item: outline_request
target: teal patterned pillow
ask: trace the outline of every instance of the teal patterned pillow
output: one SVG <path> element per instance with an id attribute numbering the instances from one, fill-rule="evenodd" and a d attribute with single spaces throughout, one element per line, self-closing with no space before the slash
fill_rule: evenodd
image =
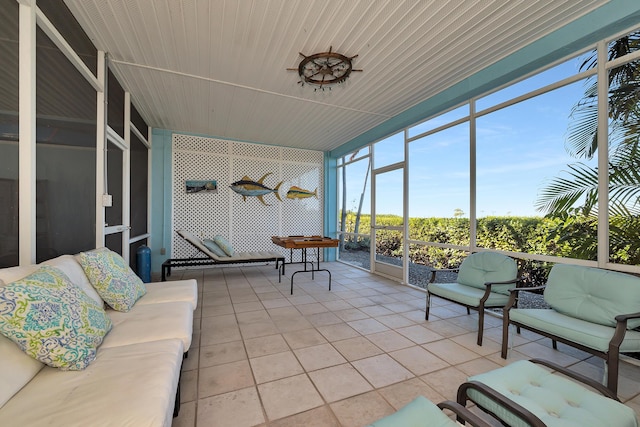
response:
<path id="1" fill-rule="evenodd" d="M 213 240 L 228 256 L 232 257 L 234 254 L 234 250 L 231 244 L 224 237 L 220 235 L 216 235 Z"/>
<path id="2" fill-rule="evenodd" d="M 226 257 L 227 255 L 216 243 L 216 242 L 210 239 L 204 239 L 203 242 L 204 246 L 206 247 L 212 252 L 216 255 L 220 257 Z"/>
<path id="3" fill-rule="evenodd" d="M 89 280 L 103 300 L 111 307 L 115 310 L 123 312 L 128 312 L 133 306 L 138 299 L 145 295 L 146 291 L 144 284 L 141 280 L 131 269 L 120 255 L 109 250 L 99 250 L 80 253 L 79 260 L 82 267 Z"/>
<path id="4" fill-rule="evenodd" d="M 96 351 L 106 334 L 112 328 L 112 322 L 101 306 L 84 293 L 77 285 L 73 284 L 63 272 L 51 266 L 42 266 L 40 269 L 28 276 L 0 288 L 0 333 L 14 342 L 28 355 L 50 366 L 66 370 L 83 370 L 96 358 Z"/>

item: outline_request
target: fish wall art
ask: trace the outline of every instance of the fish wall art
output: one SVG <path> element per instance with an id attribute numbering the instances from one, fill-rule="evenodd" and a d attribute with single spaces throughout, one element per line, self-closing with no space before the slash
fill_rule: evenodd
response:
<path id="1" fill-rule="evenodd" d="M 286 197 L 290 199 L 301 199 L 313 197 L 318 198 L 317 193 L 317 187 L 313 192 L 309 191 L 296 186 L 291 186 L 287 193 Z"/>
<path id="2" fill-rule="evenodd" d="M 257 181 L 253 181 L 246 174 L 241 180 L 231 183 L 230 188 L 235 192 L 243 196 L 243 200 L 246 201 L 246 196 L 256 197 L 264 206 L 271 206 L 263 200 L 263 196 L 273 192 L 278 200 L 282 201 L 279 194 L 279 189 L 283 182 L 278 183 L 275 188 L 271 189 L 263 184 L 264 179 L 273 173 L 267 173 Z"/>

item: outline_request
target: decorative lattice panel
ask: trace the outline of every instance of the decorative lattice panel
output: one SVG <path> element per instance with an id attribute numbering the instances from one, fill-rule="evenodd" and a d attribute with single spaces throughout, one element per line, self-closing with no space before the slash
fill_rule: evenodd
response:
<path id="1" fill-rule="evenodd" d="M 200 137 L 185 135 L 181 135 L 173 134 L 173 146 L 174 150 L 181 150 L 213 153 L 228 154 L 230 149 L 231 141 L 212 138 Z"/>
<path id="2" fill-rule="evenodd" d="M 280 147 L 256 144 L 236 142 L 232 144 L 231 149 L 233 155 L 245 158 L 253 158 L 272 159 L 276 160 L 280 158 Z"/>
<path id="3" fill-rule="evenodd" d="M 317 163 L 323 164 L 323 153 L 319 151 L 303 150 L 300 149 L 282 148 L 282 160 L 296 162 Z"/>
<path id="4" fill-rule="evenodd" d="M 185 135 L 174 135 L 173 166 L 173 230 L 186 229 L 201 237 L 212 237 L 218 233 L 228 239 L 237 251 L 285 251 L 271 242 L 271 235 L 322 235 L 322 189 L 323 153 L 306 150 L 300 150 Z M 245 176 L 256 182 L 267 173 L 262 184 L 273 191 L 262 196 L 264 204 L 255 196 L 248 196 L 244 199 L 230 188 L 231 183 L 240 180 Z M 186 194 L 185 180 L 211 180 L 217 180 L 217 193 Z M 182 239 L 173 237 L 172 258 L 191 257 L 195 251 Z M 316 194 L 306 198 L 288 198 L 287 194 L 292 185 Z M 281 201 L 276 197 L 276 187 Z"/>

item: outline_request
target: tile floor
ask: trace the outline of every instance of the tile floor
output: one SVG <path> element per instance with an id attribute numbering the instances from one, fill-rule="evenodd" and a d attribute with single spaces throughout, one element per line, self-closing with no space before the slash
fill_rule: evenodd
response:
<path id="1" fill-rule="evenodd" d="M 552 351 L 549 340 L 525 331 L 516 338 L 507 362 L 500 358 L 501 320 L 487 315 L 484 346 L 476 346 L 477 314 L 468 315 L 463 307 L 438 299 L 434 301 L 429 322 L 424 320 L 425 293 L 338 262 L 322 264 L 333 273 L 332 291 L 327 290 L 327 273 L 318 273 L 314 282 L 308 274 L 296 274 L 294 294 L 289 294 L 289 276 L 278 284 L 278 274 L 272 265 L 175 271 L 171 279 L 196 278 L 199 286 L 199 304 L 195 314 L 193 343 L 184 364 L 181 382 L 181 413 L 173 422 L 173 427 L 324 426 L 359 427 L 393 412 L 421 394 L 435 402 L 455 398 L 456 389 L 468 376 L 494 369 L 518 359 L 537 357 L 549 359 L 595 378 L 602 378 L 603 362 L 574 349 L 560 345 L 560 351 Z M 620 399 L 640 414 L 640 366 L 622 363 L 619 391 Z"/>

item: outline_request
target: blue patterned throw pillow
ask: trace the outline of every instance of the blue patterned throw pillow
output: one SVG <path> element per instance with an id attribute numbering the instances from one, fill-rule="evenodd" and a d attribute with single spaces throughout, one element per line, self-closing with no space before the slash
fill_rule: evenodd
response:
<path id="1" fill-rule="evenodd" d="M 146 293 L 146 289 L 142 281 L 131 269 L 120 255 L 107 249 L 79 253 L 79 261 L 83 269 L 89 280 L 100 296 L 107 304 L 115 310 L 123 312 L 127 312 L 132 308 L 136 301 Z"/>
<path id="2" fill-rule="evenodd" d="M 0 288 L 0 333 L 14 342 L 28 355 L 50 366 L 66 370 L 83 370 L 95 359 L 97 349 L 106 334 L 112 328 L 112 322 L 101 306 L 88 296 L 61 271 L 51 266 L 42 266 L 40 269 L 28 276 Z"/>
<path id="3" fill-rule="evenodd" d="M 211 252 L 220 257 L 227 257 L 227 255 L 216 243 L 216 242 L 210 239 L 204 239 L 203 242 L 204 246 L 208 248 Z"/>
<path id="4" fill-rule="evenodd" d="M 232 257 L 234 254 L 234 250 L 230 242 L 227 241 L 224 237 L 220 235 L 216 235 L 213 240 L 228 256 Z"/>

